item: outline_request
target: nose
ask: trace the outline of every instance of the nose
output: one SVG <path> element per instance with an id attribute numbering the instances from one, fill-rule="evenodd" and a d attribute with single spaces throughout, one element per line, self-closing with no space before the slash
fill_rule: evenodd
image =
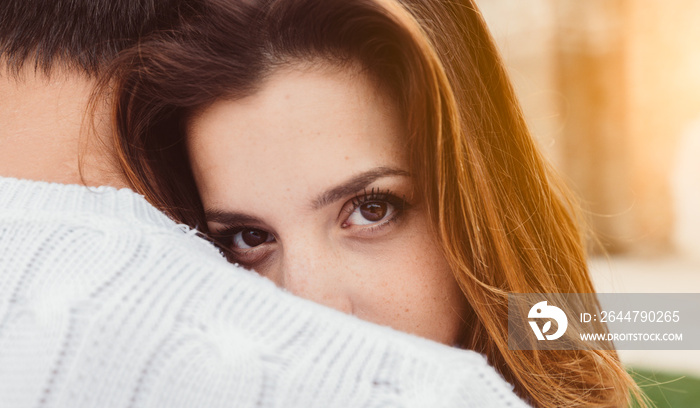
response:
<path id="1" fill-rule="evenodd" d="M 345 280 L 342 275 L 342 270 L 339 253 L 335 250 L 330 242 L 322 237 L 312 240 L 308 238 L 304 240 L 299 240 L 284 247 L 280 268 L 274 280 L 277 285 L 298 296 L 346 313 L 352 313 L 352 303 L 345 286 Z"/>

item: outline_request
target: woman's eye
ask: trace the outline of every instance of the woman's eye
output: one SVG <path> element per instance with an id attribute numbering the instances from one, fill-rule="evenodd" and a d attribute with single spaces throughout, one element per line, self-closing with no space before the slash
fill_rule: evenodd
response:
<path id="1" fill-rule="evenodd" d="M 233 235 L 233 246 L 239 249 L 248 249 L 253 248 L 265 243 L 274 241 L 274 236 L 263 230 L 248 228 L 247 229 L 243 229 Z"/>
<path id="2" fill-rule="evenodd" d="M 393 216 L 396 210 L 394 206 L 386 202 L 367 202 L 357 207 L 347 219 L 346 223 L 350 225 L 368 225 L 376 223 Z"/>

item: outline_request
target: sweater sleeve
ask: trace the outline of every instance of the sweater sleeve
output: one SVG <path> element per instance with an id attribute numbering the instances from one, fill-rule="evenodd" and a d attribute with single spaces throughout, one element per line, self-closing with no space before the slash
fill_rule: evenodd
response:
<path id="1" fill-rule="evenodd" d="M 513 388 L 476 352 L 455 349 L 363 321 L 291 295 L 275 287 L 270 281 L 227 263 L 212 245 L 171 223 L 156 224 L 86 212 L 57 214 L 53 211 L 6 208 L 0 213 L 0 407 L 464 407 L 526 407 L 513 392 Z"/>

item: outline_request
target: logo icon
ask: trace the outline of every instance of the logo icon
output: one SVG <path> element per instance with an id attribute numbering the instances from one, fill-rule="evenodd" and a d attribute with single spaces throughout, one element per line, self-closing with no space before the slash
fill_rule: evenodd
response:
<path id="1" fill-rule="evenodd" d="M 568 324 L 568 320 L 566 314 L 558 307 L 551 305 L 547 305 L 547 301 L 543 301 L 535 304 L 530 310 L 527 318 L 546 318 L 555 320 L 557 322 L 558 328 L 555 333 L 546 335 L 544 334 L 549 331 L 551 327 L 551 320 L 548 320 L 543 326 L 541 330 L 540 329 L 535 321 L 529 320 L 529 323 L 538 340 L 551 340 L 555 340 L 561 337 L 566 331 Z"/>

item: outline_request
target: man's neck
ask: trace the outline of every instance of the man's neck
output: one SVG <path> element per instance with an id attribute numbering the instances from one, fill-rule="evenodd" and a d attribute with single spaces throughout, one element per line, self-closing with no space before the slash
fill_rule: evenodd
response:
<path id="1" fill-rule="evenodd" d="M 78 73 L 54 72 L 47 78 L 44 74 L 28 69 L 16 77 L 8 75 L 4 67 L 0 67 L 0 176 L 46 181 L 67 184 L 84 184 L 90 186 L 108 185 L 115 187 L 126 187 L 127 183 L 118 166 L 111 136 L 111 127 L 108 115 L 109 107 L 101 106 L 94 112 L 96 120 L 92 122 L 86 114 L 94 81 L 86 76 Z"/>

